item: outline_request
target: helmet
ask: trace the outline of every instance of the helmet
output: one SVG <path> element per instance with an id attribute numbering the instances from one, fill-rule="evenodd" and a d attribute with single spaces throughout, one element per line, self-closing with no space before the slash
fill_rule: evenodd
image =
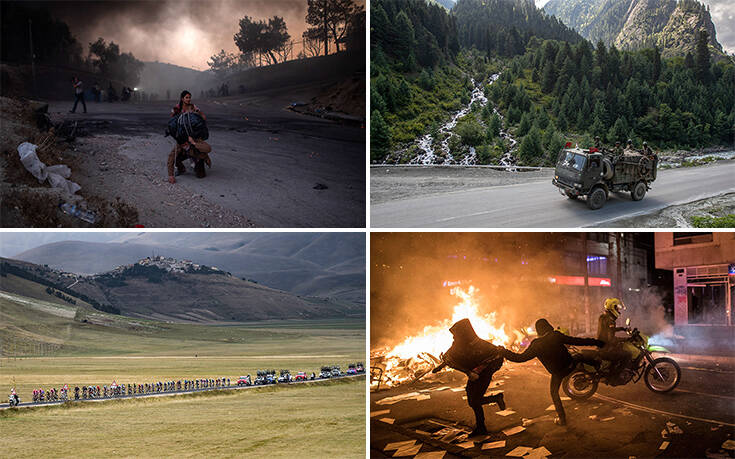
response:
<path id="1" fill-rule="evenodd" d="M 633 143 L 632 139 L 629 138 L 627 141 L 628 144 L 632 144 Z"/>
<path id="2" fill-rule="evenodd" d="M 648 145 L 646 140 L 645 142 L 644 140 L 643 145 L 643 146 L 647 146 Z"/>
<path id="3" fill-rule="evenodd" d="M 621 311 L 626 309 L 625 306 L 621 300 L 617 298 L 609 298 L 605 300 L 604 305 L 605 310 L 613 315 L 617 319 L 619 316 Z"/>

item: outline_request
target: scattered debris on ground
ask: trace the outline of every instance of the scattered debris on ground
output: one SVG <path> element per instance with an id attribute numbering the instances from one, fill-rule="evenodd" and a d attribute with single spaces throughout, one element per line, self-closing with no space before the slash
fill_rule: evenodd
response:
<path id="1" fill-rule="evenodd" d="M 735 221 L 735 193 L 729 193 L 718 196 L 703 199 L 680 205 L 670 206 L 650 214 L 624 218 L 604 223 L 604 227 L 657 227 L 661 228 L 668 227 L 676 228 L 705 227 L 733 227 L 733 225 L 726 226 L 729 220 Z M 717 223 L 722 221 L 724 225 Z"/>
<path id="2" fill-rule="evenodd" d="M 119 199 L 112 201 L 83 189 L 79 191 L 75 176 L 79 174 L 83 159 L 73 154 L 75 137 L 81 132 L 64 124 L 52 125 L 47 114 L 48 105 L 40 102 L 2 97 L 0 101 L 0 163 L 2 171 L 0 178 L 0 218 L 3 227 L 88 227 L 92 226 L 133 227 L 138 221 L 137 209 Z M 83 212 L 89 212 L 96 216 L 93 224 L 77 217 Z M 28 168 L 22 161 L 19 148 L 24 143 L 33 144 L 38 148 L 22 147 Z M 75 207 L 77 216 L 65 212 L 60 208 L 65 204 Z M 63 135 L 57 135 L 57 130 L 65 131 Z M 49 176 L 48 172 L 55 173 L 56 177 Z"/>
<path id="3" fill-rule="evenodd" d="M 309 102 L 301 101 L 294 101 L 286 108 L 300 113 L 312 115 L 336 121 L 349 122 L 364 124 L 365 120 L 365 81 L 364 74 L 356 74 L 356 75 L 337 84 L 332 84 L 323 88 L 318 95 L 312 98 Z"/>

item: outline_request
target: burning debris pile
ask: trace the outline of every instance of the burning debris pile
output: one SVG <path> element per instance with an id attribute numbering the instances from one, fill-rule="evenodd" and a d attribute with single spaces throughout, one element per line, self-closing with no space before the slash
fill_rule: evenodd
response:
<path id="1" fill-rule="evenodd" d="M 408 337 L 401 343 L 391 348 L 384 347 L 373 351 L 371 357 L 374 378 L 373 387 L 382 386 L 392 387 L 405 383 L 415 382 L 428 374 L 441 363 L 441 354 L 451 347 L 453 338 L 449 329 L 453 323 L 465 318 L 469 319 L 478 336 L 497 345 L 509 346 L 516 341 L 516 336 L 511 332 L 512 338 L 505 332 L 505 324 L 497 324 L 496 312 L 481 315 L 478 297 L 479 290 L 471 285 L 465 290 L 460 287 L 455 287 L 449 292 L 460 300 L 454 307 L 452 316 L 434 325 L 428 325 L 420 333 Z M 445 368 L 440 374 L 450 370 Z"/>

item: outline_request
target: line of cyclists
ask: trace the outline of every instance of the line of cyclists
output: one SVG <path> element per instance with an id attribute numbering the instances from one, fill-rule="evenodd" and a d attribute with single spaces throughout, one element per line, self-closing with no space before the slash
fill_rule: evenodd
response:
<path id="1" fill-rule="evenodd" d="M 110 386 L 102 385 L 75 386 L 72 392 L 66 383 L 61 389 L 52 388 L 47 390 L 40 388 L 33 391 L 33 403 L 75 400 L 82 400 L 142 395 L 168 392 L 216 389 L 231 387 L 231 379 L 223 377 L 214 379 L 209 378 L 204 379 L 160 381 L 152 383 L 136 384 L 138 383 L 119 384 L 114 381 Z M 286 382 L 297 381 L 302 378 L 291 378 L 289 370 L 281 370 L 281 377 L 276 380 L 274 370 L 257 371 L 259 378 L 272 373 L 274 377 L 274 382 Z M 323 367 L 320 378 L 340 375 L 339 367 Z M 353 374 L 365 372 L 362 363 L 349 365 L 349 370 L 345 374 Z M 21 402 L 14 388 L 9 397 L 10 406 L 16 406 Z M 264 384 L 265 382 L 252 381 L 248 374 L 245 385 L 258 384 Z M 325 368 L 332 370 L 336 369 L 337 374 L 325 375 Z M 288 374 L 288 378 L 284 380 L 284 372 Z M 312 373 L 310 379 L 314 379 L 316 374 Z M 236 381 L 236 385 L 242 385 L 241 381 Z"/>

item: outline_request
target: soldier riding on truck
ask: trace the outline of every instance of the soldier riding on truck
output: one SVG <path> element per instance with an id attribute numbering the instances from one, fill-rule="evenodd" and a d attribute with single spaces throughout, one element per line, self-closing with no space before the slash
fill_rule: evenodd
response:
<path id="1" fill-rule="evenodd" d="M 590 149 L 572 148 L 569 142 L 559 154 L 552 183 L 559 188 L 561 193 L 571 199 L 576 199 L 581 196 L 585 196 L 588 207 L 593 210 L 603 207 L 611 192 L 630 192 L 633 201 L 640 201 L 650 188 L 650 184 L 656 179 L 658 156 L 645 144 L 642 153 L 627 147 L 623 152 L 619 141 L 613 151 L 602 149 L 596 137 L 596 147 Z"/>

